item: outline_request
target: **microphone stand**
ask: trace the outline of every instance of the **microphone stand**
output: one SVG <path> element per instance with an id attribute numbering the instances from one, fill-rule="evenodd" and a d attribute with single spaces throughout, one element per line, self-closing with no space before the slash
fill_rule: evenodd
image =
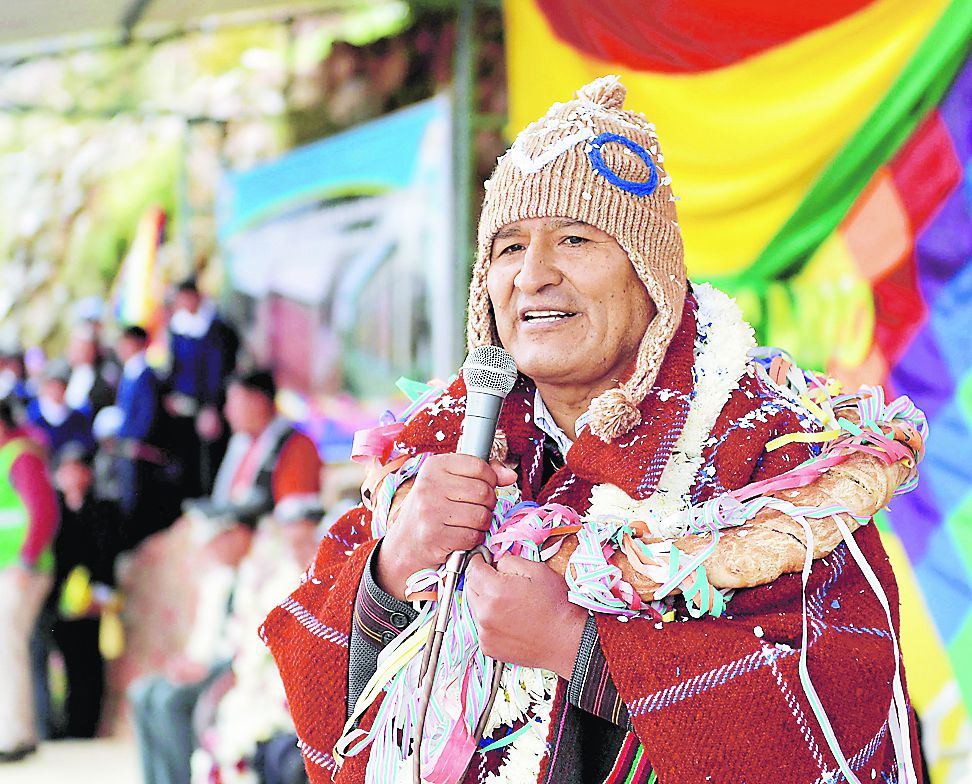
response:
<path id="1" fill-rule="evenodd" d="M 425 724 L 431 700 L 431 695 L 443 641 L 455 599 L 459 577 L 463 575 L 471 559 L 476 555 L 482 556 L 487 565 L 492 563 L 491 553 L 483 544 L 473 550 L 452 552 L 445 564 L 445 581 L 436 611 L 432 633 L 426 646 L 420 671 L 419 681 L 422 691 L 415 726 L 413 756 L 413 784 L 421 784 L 421 750 Z M 478 721 L 473 739 L 477 746 L 482 737 L 499 689 L 505 663 L 494 660 L 494 669 L 490 692 L 483 712 Z"/>
<path id="2" fill-rule="evenodd" d="M 463 366 L 462 371 L 467 390 L 466 409 L 457 452 L 488 460 L 495 434 L 500 411 L 504 400 L 515 384 L 517 372 L 513 358 L 502 348 L 494 346 L 480 346 L 471 352 Z M 424 652 L 419 679 L 422 691 L 416 720 L 413 744 L 413 784 L 421 784 L 421 751 L 425 725 L 442 645 L 449 621 L 459 579 L 463 575 L 472 557 L 480 554 L 488 565 L 492 563 L 491 553 L 483 544 L 473 550 L 452 552 L 445 564 L 445 579 L 437 608 L 432 631 Z M 477 723 L 474 740 L 476 746 L 481 739 L 497 694 L 505 663 L 495 662 L 490 694 L 483 713 Z"/>

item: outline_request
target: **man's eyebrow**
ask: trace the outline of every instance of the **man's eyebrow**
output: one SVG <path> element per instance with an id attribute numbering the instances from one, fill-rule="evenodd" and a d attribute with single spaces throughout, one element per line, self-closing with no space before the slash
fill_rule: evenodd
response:
<path id="1" fill-rule="evenodd" d="M 499 230 L 495 235 L 493 239 L 494 241 L 511 237 L 522 233 L 522 229 L 514 226 L 509 226 Z"/>
<path id="2" fill-rule="evenodd" d="M 568 219 L 566 218 L 555 221 L 550 224 L 551 228 L 556 229 L 562 229 L 577 226 L 585 226 L 589 225 L 579 219 Z"/>
<path id="3" fill-rule="evenodd" d="M 550 229 L 559 230 L 575 226 L 589 226 L 585 222 L 575 219 L 564 218 L 554 221 L 550 224 Z M 514 225 L 511 225 L 499 230 L 494 236 L 494 241 L 504 239 L 522 234 L 524 230 Z"/>

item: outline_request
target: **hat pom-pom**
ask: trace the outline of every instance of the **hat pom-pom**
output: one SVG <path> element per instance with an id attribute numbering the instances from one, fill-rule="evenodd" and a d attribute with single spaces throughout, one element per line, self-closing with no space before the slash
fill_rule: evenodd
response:
<path id="1" fill-rule="evenodd" d="M 602 441 L 609 442 L 629 432 L 641 422 L 641 415 L 639 409 L 627 396 L 621 388 L 615 388 L 606 391 L 593 400 L 590 407 L 590 428 Z"/>
<path id="2" fill-rule="evenodd" d="M 606 109 L 622 109 L 626 95 L 626 89 L 620 81 L 620 77 L 616 75 L 608 75 L 595 80 L 577 91 L 578 98 L 600 106 Z"/>

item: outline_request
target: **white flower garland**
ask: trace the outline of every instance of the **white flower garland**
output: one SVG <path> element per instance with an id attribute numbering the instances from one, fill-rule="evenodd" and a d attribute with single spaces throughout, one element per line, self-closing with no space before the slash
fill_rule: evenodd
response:
<path id="1" fill-rule="evenodd" d="M 548 752 L 547 742 L 557 678 L 554 673 L 538 669 L 521 667 L 513 668 L 507 667 L 504 672 L 500 691 L 490 715 L 486 734 L 488 738 L 500 726 L 512 726 L 515 720 L 522 718 L 526 721 L 526 729 L 509 747 L 506 760 L 494 773 L 487 774 L 483 784 L 519 784 L 536 781 L 539 777 L 541 765 Z M 527 710 L 520 710 L 520 705 L 528 706 Z M 509 683 L 515 674 L 515 683 Z"/>
<path id="2" fill-rule="evenodd" d="M 633 499 L 614 484 L 600 484 L 592 489 L 586 520 L 601 518 L 637 519 L 645 522 L 654 536 L 673 539 L 687 533 L 688 519 L 683 513 L 690 507 L 690 491 L 702 463 L 703 447 L 719 415 L 748 366 L 750 352 L 756 345 L 753 328 L 744 320 L 736 302 L 723 292 L 707 284 L 694 284 L 693 289 L 698 305 L 693 371 L 696 388 L 684 426 L 653 495 L 642 501 Z"/>

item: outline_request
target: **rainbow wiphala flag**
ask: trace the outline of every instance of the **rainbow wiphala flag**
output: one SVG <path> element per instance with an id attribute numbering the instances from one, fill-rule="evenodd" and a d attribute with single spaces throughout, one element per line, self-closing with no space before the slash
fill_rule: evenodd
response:
<path id="1" fill-rule="evenodd" d="M 804 365 L 828 370 L 850 384 L 883 383 L 896 395 L 907 394 L 929 415 L 930 437 L 919 490 L 898 499 L 880 523 L 902 588 L 903 639 L 911 695 L 923 721 L 926 749 L 935 783 L 972 780 L 972 371 L 972 4 L 969 0 L 819 0 L 813 4 L 746 0 L 730 3 L 713 0 L 505 0 L 512 129 L 518 129 L 598 75 L 618 72 L 628 89 L 627 107 L 642 111 L 656 124 L 677 195 L 690 276 L 712 281 L 737 297 L 765 344 L 784 346 Z"/>

